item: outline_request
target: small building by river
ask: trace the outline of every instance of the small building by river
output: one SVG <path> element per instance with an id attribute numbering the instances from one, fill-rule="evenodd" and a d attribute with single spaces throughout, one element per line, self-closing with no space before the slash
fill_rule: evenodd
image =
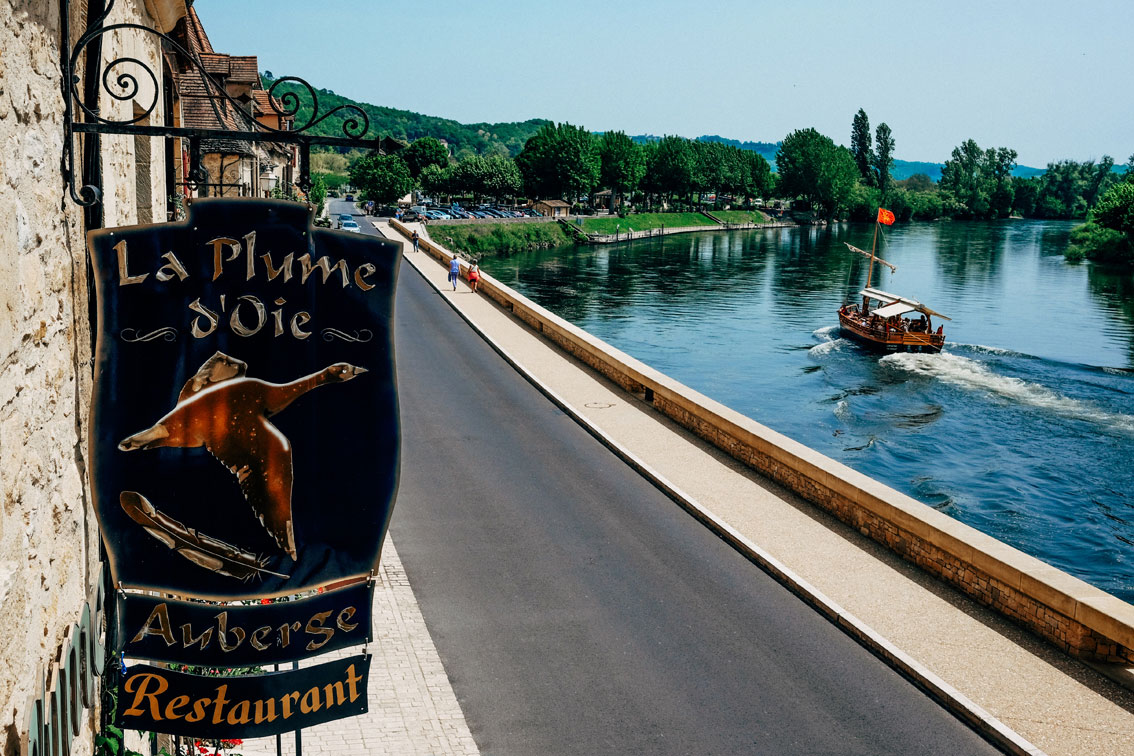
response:
<path id="1" fill-rule="evenodd" d="M 562 200 L 556 199 L 550 200 L 538 200 L 532 203 L 532 208 L 546 217 L 558 218 L 559 217 L 567 217 L 570 209 L 570 204 Z"/>

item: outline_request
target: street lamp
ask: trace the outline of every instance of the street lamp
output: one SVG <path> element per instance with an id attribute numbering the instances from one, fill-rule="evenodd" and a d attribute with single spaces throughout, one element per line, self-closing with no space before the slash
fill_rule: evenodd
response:
<path id="1" fill-rule="evenodd" d="M 279 165 L 272 162 L 268 162 L 261 165 L 261 179 L 266 183 L 269 196 L 275 188 L 275 183 L 279 180 L 274 172 Z"/>

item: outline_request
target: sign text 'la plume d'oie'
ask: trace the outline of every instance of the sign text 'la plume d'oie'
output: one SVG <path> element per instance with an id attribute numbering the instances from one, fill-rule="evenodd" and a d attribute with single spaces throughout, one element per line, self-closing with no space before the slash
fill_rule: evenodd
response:
<path id="1" fill-rule="evenodd" d="M 98 299 L 98 326 L 91 448 L 93 489 L 119 606 L 114 646 L 126 657 L 224 670 L 289 662 L 370 641 L 372 584 L 397 487 L 399 431 L 391 322 L 399 255 L 395 245 L 365 236 L 312 228 L 307 207 L 282 201 L 206 199 L 191 203 L 187 222 L 93 231 L 89 235 Z M 143 664 L 131 665 L 118 692 L 118 716 L 126 727 L 205 737 L 230 737 L 287 731 L 364 711 L 367 657 L 361 655 L 292 672 L 220 677 L 175 672 Z M 142 591 L 178 596 L 189 600 L 155 597 Z M 292 600 L 260 603 L 284 595 Z"/>

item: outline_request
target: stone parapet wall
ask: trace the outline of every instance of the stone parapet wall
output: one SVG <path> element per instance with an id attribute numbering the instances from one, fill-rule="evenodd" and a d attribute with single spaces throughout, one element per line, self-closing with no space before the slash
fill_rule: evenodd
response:
<path id="1" fill-rule="evenodd" d="M 92 360 L 83 210 L 68 197 L 60 167 L 63 150 L 63 104 L 60 63 L 62 46 L 59 3 L 0 0 L 0 385 L 0 601 L 7 620 L 0 629 L 0 753 L 16 755 L 26 725 L 29 700 L 43 691 L 35 689 L 63 646 L 68 630 L 79 618 L 89 591 L 99 578 L 99 533 L 91 502 L 86 457 Z M 105 224 L 135 223 L 138 208 L 132 138 L 104 139 L 101 152 L 105 181 Z M 120 51 L 106 45 L 103 59 L 122 54 L 139 55 L 155 64 L 160 60 L 157 46 L 123 34 Z M 119 0 L 109 22 L 150 23 L 143 0 Z M 97 725 L 97 711 L 87 710 L 70 753 L 83 756 L 92 752 L 92 727 Z M 70 23 L 72 45 L 85 27 L 85 2 L 72 2 Z M 162 151 L 153 139 L 152 185 L 160 186 Z M 164 200 L 160 192 L 145 202 L 164 218 Z"/>
<path id="2" fill-rule="evenodd" d="M 982 604 L 1007 617 L 1074 657 L 1103 662 L 1134 664 L 1134 606 L 1065 573 L 776 432 L 704 396 L 618 350 L 546 310 L 482 272 L 478 292 L 491 298 L 560 348 L 628 391 L 644 397 L 655 409 L 754 470 L 837 516 L 840 520 Z M 452 255 L 446 250 L 422 238 L 419 248 L 447 265 Z M 405 226 L 395 221 L 392 226 L 408 236 Z"/>

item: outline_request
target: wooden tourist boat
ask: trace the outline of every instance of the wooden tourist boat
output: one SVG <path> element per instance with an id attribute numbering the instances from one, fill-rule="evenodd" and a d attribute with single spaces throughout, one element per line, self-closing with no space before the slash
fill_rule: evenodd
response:
<path id="1" fill-rule="evenodd" d="M 918 301 L 872 288 L 872 274 L 875 261 L 896 272 L 896 266 L 875 256 L 879 225 L 893 223 L 893 214 L 880 208 L 876 225 L 872 250 L 867 252 L 847 243 L 848 249 L 871 258 L 866 287 L 858 295 L 862 297 L 861 304 L 844 304 L 838 312 L 841 334 L 874 349 L 887 352 L 941 352 L 945 339 L 942 325 L 933 329 L 933 316 L 945 320 L 949 318 L 932 310 Z M 917 313 L 917 318 L 910 317 L 910 313 Z"/>

